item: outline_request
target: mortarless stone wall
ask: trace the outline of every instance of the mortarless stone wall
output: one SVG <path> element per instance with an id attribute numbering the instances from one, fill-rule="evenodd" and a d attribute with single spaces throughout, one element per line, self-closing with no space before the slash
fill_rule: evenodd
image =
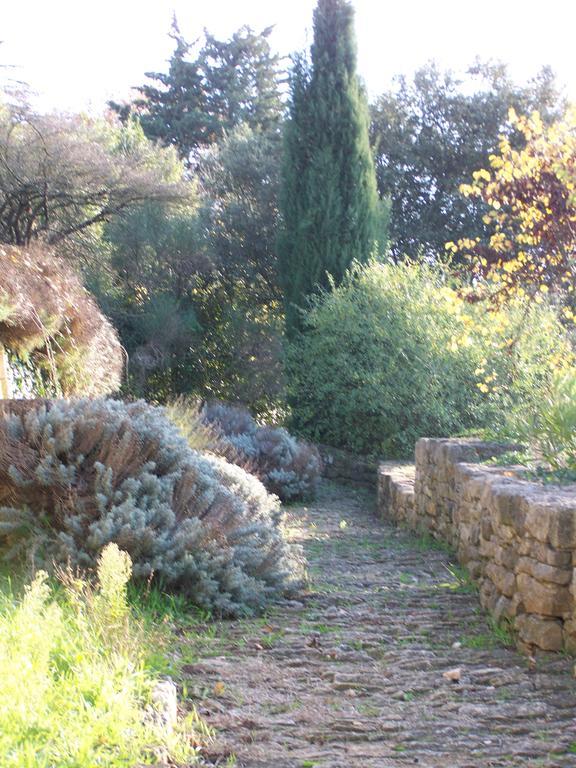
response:
<path id="1" fill-rule="evenodd" d="M 550 487 L 523 480 L 517 475 L 517 468 L 485 465 L 478 463 L 511 448 L 475 440 L 423 438 L 417 442 L 414 482 L 405 466 L 382 464 L 379 470 L 378 487 L 378 508 L 383 517 L 429 533 L 453 546 L 459 560 L 479 586 L 481 604 L 498 620 L 509 618 L 518 633 L 519 642 L 525 649 L 566 650 L 576 654 L 576 616 L 574 605 L 576 590 L 576 486 Z"/>

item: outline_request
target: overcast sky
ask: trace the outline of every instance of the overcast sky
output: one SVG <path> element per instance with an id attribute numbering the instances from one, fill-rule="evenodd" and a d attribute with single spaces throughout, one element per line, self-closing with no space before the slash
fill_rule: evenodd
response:
<path id="1" fill-rule="evenodd" d="M 13 65 L 3 73 L 27 82 L 38 95 L 37 103 L 44 109 L 100 111 L 108 98 L 122 99 L 130 96 L 130 87 L 142 83 L 144 71 L 164 70 L 173 46 L 168 36 L 173 12 L 177 14 L 184 36 L 193 40 L 205 27 L 224 39 L 244 23 L 258 30 L 275 24 L 272 45 L 283 55 L 310 43 L 312 16 L 315 0 L 107 0 L 92 1 L 82 0 L 0 0 L 0 64 Z M 551 64 L 570 97 L 576 100 L 576 61 L 574 38 L 576 3 L 572 0 L 551 0 L 538 4 L 520 0 L 392 0 L 355 0 L 360 72 L 372 96 L 387 87 L 395 73 L 409 73 L 432 57 L 444 66 L 463 70 L 477 56 L 501 59 L 509 63 L 515 77 L 525 81 L 544 64 Z"/>

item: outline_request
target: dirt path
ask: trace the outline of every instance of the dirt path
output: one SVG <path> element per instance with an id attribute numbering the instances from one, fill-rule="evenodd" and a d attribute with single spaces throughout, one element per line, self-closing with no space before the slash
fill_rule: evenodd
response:
<path id="1" fill-rule="evenodd" d="M 274 610 L 266 619 L 222 623 L 213 630 L 212 656 L 188 666 L 189 696 L 218 734 L 208 756 L 213 764 L 252 768 L 378 768 L 414 765 L 438 768 L 487 768 L 491 766 L 576 766 L 576 687 L 571 659 L 553 655 L 538 657 L 535 667 L 505 644 L 507 637 L 488 626 L 472 587 L 440 548 L 379 522 L 373 515 L 373 502 L 367 495 L 334 485 L 325 485 L 315 505 L 291 509 L 295 536 L 304 544 L 310 564 L 312 588 L 301 600 Z M 450 682 L 443 673 L 460 668 L 460 681 Z M 200 691 L 196 684 L 200 678 L 206 684 Z"/>

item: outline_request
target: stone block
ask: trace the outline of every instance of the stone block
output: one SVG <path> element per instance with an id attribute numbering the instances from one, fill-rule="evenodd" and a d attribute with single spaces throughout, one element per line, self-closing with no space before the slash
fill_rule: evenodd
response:
<path id="1" fill-rule="evenodd" d="M 516 583 L 516 576 L 508 570 L 506 568 L 495 563 L 489 563 L 485 568 L 485 574 L 494 584 L 500 593 L 510 598 L 514 594 Z"/>
<path id="2" fill-rule="evenodd" d="M 495 484 L 491 486 L 491 494 L 490 505 L 493 512 L 494 519 L 500 524 L 512 527 L 518 535 L 523 535 L 525 530 L 526 512 L 522 504 L 522 493 L 519 492 L 516 484 Z"/>
<path id="3" fill-rule="evenodd" d="M 520 540 L 518 548 L 520 553 L 528 555 L 539 562 L 561 568 L 570 566 L 571 562 L 571 553 L 566 551 L 552 549 L 551 547 L 535 540 L 527 538 Z"/>
<path id="4" fill-rule="evenodd" d="M 497 544 L 494 547 L 492 557 L 496 563 L 503 566 L 510 571 L 514 571 L 518 557 L 516 550 L 516 540 L 508 546 L 501 546 Z"/>
<path id="5" fill-rule="evenodd" d="M 561 568 L 541 563 L 531 558 L 525 557 L 521 557 L 518 561 L 516 567 L 517 572 L 527 573 L 535 578 L 538 582 L 549 582 L 564 586 L 568 585 L 572 580 L 572 568 Z"/>
<path id="6" fill-rule="evenodd" d="M 480 602 L 483 608 L 491 613 L 492 613 L 500 596 L 500 594 L 490 579 L 486 579 L 481 583 L 479 594 Z"/>
<path id="7" fill-rule="evenodd" d="M 515 626 L 519 633 L 520 639 L 527 644 L 541 649 L 547 651 L 558 651 L 562 650 L 564 644 L 563 640 L 562 622 L 556 620 L 550 619 L 544 616 L 530 615 L 524 614 L 516 617 Z"/>
<path id="8" fill-rule="evenodd" d="M 573 598 L 567 587 L 551 583 L 541 583 L 527 573 L 519 573 L 516 578 L 517 587 L 526 612 L 540 614 L 546 616 L 560 617 L 572 610 L 573 606 Z"/>
<path id="9" fill-rule="evenodd" d="M 490 539 L 493 533 L 493 528 L 491 520 L 488 516 L 482 516 L 481 521 L 481 535 L 483 539 Z"/>
<path id="10" fill-rule="evenodd" d="M 529 499 L 529 505 L 525 521 L 526 530 L 536 540 L 544 543 L 548 542 L 548 537 L 550 529 L 552 507 L 547 503 L 543 503 L 533 498 Z"/>
<path id="11" fill-rule="evenodd" d="M 496 538 L 494 537 L 489 539 L 481 539 L 479 544 L 479 548 L 480 554 L 490 560 L 494 561 L 496 552 L 499 547 L 499 545 Z"/>
<path id="12" fill-rule="evenodd" d="M 576 619 L 572 618 L 564 622 L 563 627 L 563 637 L 565 650 L 570 653 L 576 655 Z"/>
<path id="13" fill-rule="evenodd" d="M 576 546 L 576 508 L 571 508 L 562 507 L 551 510 L 550 518 L 549 539 L 550 543 L 555 549 L 564 550 L 573 550 Z"/>
<path id="14" fill-rule="evenodd" d="M 508 544 L 511 542 L 515 542 L 517 539 L 516 533 L 512 527 L 505 525 L 499 525 L 495 527 L 495 536 L 499 539 L 501 543 Z"/>
<path id="15" fill-rule="evenodd" d="M 467 570 L 470 576 L 473 581 L 477 581 L 481 577 L 483 570 L 483 565 L 481 561 L 473 559 L 469 559 L 464 563 Z"/>
<path id="16" fill-rule="evenodd" d="M 512 618 L 514 615 L 514 605 L 512 600 L 502 595 L 497 601 L 493 611 L 493 616 L 497 623 L 498 622 L 505 618 Z"/>

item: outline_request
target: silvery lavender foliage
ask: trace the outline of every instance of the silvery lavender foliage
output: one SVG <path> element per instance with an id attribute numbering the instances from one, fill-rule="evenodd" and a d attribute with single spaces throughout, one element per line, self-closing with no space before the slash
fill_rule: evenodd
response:
<path id="1" fill-rule="evenodd" d="M 314 497 L 321 470 L 321 460 L 316 448 L 305 442 L 296 439 L 283 428 L 268 426 L 259 426 L 247 410 L 243 408 L 218 402 L 205 405 L 202 411 L 202 418 L 217 429 L 221 438 L 229 442 L 235 449 L 239 456 L 247 461 L 254 472 L 262 481 L 268 490 L 276 494 L 283 500 L 305 500 Z"/>
<path id="2" fill-rule="evenodd" d="M 165 417 L 164 410 L 141 402 L 130 404 L 102 399 L 54 402 L 36 406 L 24 415 L 5 416 L 0 423 L 0 451 L 7 443 L 20 458 L 0 480 L 0 486 L 11 485 L 11 496 L 19 501 L 0 511 L 0 549 L 16 553 L 19 539 L 29 534 L 31 516 L 36 530 L 42 529 L 43 558 L 94 569 L 99 553 L 111 541 L 130 554 L 135 578 L 157 577 L 167 586 L 185 592 L 199 605 L 222 614 L 236 615 L 260 610 L 268 600 L 297 588 L 302 568 L 299 552 L 283 540 L 281 505 L 254 476 L 220 458 L 192 450 L 176 428 Z"/>

